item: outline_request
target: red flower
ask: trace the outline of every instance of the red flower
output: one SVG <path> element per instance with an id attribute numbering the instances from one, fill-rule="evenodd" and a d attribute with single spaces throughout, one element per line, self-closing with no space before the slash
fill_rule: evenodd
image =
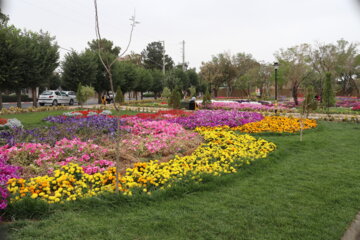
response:
<path id="1" fill-rule="evenodd" d="M 0 125 L 2 125 L 6 124 L 8 120 L 6 119 L 4 119 L 0 118 Z"/>

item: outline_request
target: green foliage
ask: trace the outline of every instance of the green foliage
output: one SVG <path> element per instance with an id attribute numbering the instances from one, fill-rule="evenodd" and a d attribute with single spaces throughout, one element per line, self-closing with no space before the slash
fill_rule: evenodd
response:
<path id="1" fill-rule="evenodd" d="M 206 109 L 208 105 L 211 104 L 211 96 L 208 90 L 207 89 L 203 97 L 202 105 L 203 105 Z"/>
<path id="2" fill-rule="evenodd" d="M 193 86 L 192 86 L 188 89 L 190 93 L 190 97 L 192 97 L 196 96 L 196 88 Z"/>
<path id="3" fill-rule="evenodd" d="M 328 109 L 333 106 L 335 105 L 335 96 L 332 85 L 331 79 L 331 75 L 330 73 L 326 73 L 326 79 L 324 84 L 322 96 L 322 100 L 323 108 Z"/>
<path id="4" fill-rule="evenodd" d="M 181 105 L 181 95 L 179 89 L 174 89 L 172 92 L 170 97 L 168 101 L 168 105 L 173 108 L 176 109 L 180 109 Z"/>
<path id="5" fill-rule="evenodd" d="M 80 82 L 83 85 L 91 85 L 95 83 L 97 79 L 98 64 L 96 58 L 99 58 L 94 53 L 90 51 L 86 51 L 78 54 L 75 50 L 71 52 L 66 54 L 65 59 L 62 64 L 63 73 L 62 76 L 62 81 L 63 85 L 66 89 L 73 90 L 77 87 Z"/>
<path id="6" fill-rule="evenodd" d="M 160 70 L 155 69 L 151 71 L 153 82 L 152 80 L 152 85 L 150 89 L 150 91 L 154 92 L 155 94 L 155 96 L 157 96 L 162 92 L 163 88 L 164 76 Z"/>
<path id="7" fill-rule="evenodd" d="M 150 71 L 146 69 L 138 67 L 136 67 L 136 80 L 134 90 L 142 93 L 150 90 L 153 80 L 152 75 Z"/>
<path id="8" fill-rule="evenodd" d="M 82 86 L 81 82 L 80 84 L 79 82 L 76 96 L 78 101 L 81 106 L 92 96 L 94 96 L 95 92 L 94 88 L 90 86 Z"/>
<path id="9" fill-rule="evenodd" d="M 161 93 L 161 97 L 165 98 L 169 98 L 171 95 L 171 90 L 167 87 L 166 86 L 163 90 L 162 95 Z"/>
<path id="10" fill-rule="evenodd" d="M 164 47 L 161 42 L 152 42 L 147 45 L 146 49 L 143 50 L 141 54 L 143 58 L 143 64 L 146 69 L 155 69 L 162 70 L 163 62 L 163 57 Z M 165 69 L 168 70 L 172 69 L 174 64 L 173 59 L 166 54 L 165 55 Z"/>
<path id="11" fill-rule="evenodd" d="M 120 87 L 118 87 L 116 92 L 115 101 L 117 103 L 123 103 L 124 101 L 124 96 L 122 92 Z"/>

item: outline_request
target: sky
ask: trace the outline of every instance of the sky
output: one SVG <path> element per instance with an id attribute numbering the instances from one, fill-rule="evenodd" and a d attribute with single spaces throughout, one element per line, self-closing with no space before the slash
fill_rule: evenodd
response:
<path id="1" fill-rule="evenodd" d="M 285 49 L 303 43 L 334 43 L 341 38 L 351 42 L 360 42 L 360 5 L 357 0 L 180 0 L 98 0 L 100 29 L 102 37 L 113 41 L 115 45 L 125 48 L 128 42 L 130 30 L 130 17 L 136 13 L 136 20 L 140 22 L 134 30 L 133 37 L 129 50 L 138 53 L 145 49 L 148 43 L 155 41 L 165 41 L 166 53 L 171 56 L 176 64 L 182 62 L 182 41 L 185 40 L 185 60 L 191 68 L 195 67 L 199 70 L 202 62 L 210 61 L 213 55 L 225 52 L 233 54 L 244 52 L 252 55 L 257 61 L 275 62 L 274 53 L 281 48 Z M 67 52 L 65 49 L 73 49 L 80 52 L 87 48 L 87 42 L 96 38 L 93 0 L 2 0 L 2 11 L 10 17 L 10 23 L 19 28 L 35 31 L 44 30 L 55 36 L 60 48 L 61 60 Z"/>

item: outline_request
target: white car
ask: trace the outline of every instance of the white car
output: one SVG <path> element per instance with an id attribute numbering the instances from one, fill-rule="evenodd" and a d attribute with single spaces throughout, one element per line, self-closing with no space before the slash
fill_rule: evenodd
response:
<path id="1" fill-rule="evenodd" d="M 72 91 L 61 91 L 64 92 L 68 95 L 70 99 L 69 101 L 69 105 L 75 105 L 73 104 L 78 103 L 77 100 L 76 96 L 76 92 Z"/>
<path id="2" fill-rule="evenodd" d="M 39 97 L 38 102 L 40 106 L 44 106 L 45 104 L 49 104 L 55 106 L 63 104 L 73 105 L 75 101 L 74 98 L 70 97 L 69 95 L 62 91 L 56 90 L 47 90 L 43 92 L 39 95 Z"/>

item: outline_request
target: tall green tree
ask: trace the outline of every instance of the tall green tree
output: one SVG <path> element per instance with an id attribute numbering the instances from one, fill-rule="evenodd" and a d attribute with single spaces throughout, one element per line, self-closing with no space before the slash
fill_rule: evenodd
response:
<path id="1" fill-rule="evenodd" d="M 59 66 L 59 53 L 58 51 L 59 47 L 55 41 L 55 37 L 51 37 L 49 33 L 40 31 L 39 33 L 29 31 L 25 31 L 22 36 L 23 46 L 24 61 L 23 66 L 23 75 L 22 75 L 24 83 L 27 87 L 31 88 L 33 99 L 33 106 L 37 106 L 36 89 L 37 87 L 46 86 L 48 82 L 52 77 L 55 69 Z"/>
<path id="2" fill-rule="evenodd" d="M 302 44 L 286 49 L 287 50 L 281 49 L 275 55 L 283 72 L 283 76 L 287 84 L 290 86 L 292 95 L 295 105 L 299 105 L 298 98 L 298 90 L 307 80 L 313 76 L 313 68 L 311 67 L 310 54 L 311 49 L 309 44 Z"/>
<path id="3" fill-rule="evenodd" d="M 23 76 L 24 52 L 24 47 L 21 34 L 21 30 L 13 26 L 9 26 L 5 23 L 1 25 L 0 32 L 0 91 L 0 108 L 2 108 L 2 96 L 1 94 L 3 90 L 9 90 L 16 91 L 20 97 L 21 88 L 26 87 L 23 80 Z M 21 107 L 21 99 L 18 99 L 18 107 Z"/>
<path id="4" fill-rule="evenodd" d="M 323 107 L 328 111 L 330 107 L 331 107 L 335 105 L 335 95 L 333 90 L 332 83 L 331 73 L 327 73 L 326 76 L 326 78 L 323 89 L 323 95 L 322 93 L 323 99 L 322 104 L 323 102 Z"/>
<path id="5" fill-rule="evenodd" d="M 156 99 L 160 96 L 163 90 L 164 86 L 164 76 L 160 70 L 155 69 L 151 71 L 153 82 L 152 80 L 152 84 L 150 88 L 150 91 L 154 92 L 155 98 Z"/>
<path id="6" fill-rule="evenodd" d="M 93 86 L 94 86 L 95 90 L 98 94 L 98 101 L 101 102 L 101 95 L 105 92 L 110 90 L 115 91 L 116 87 L 115 82 L 119 83 L 122 79 L 119 79 L 119 75 L 114 76 L 114 72 L 117 67 L 116 66 L 119 59 L 118 58 L 121 48 L 114 45 L 112 41 L 107 39 L 103 38 L 100 40 L 96 39 L 88 43 L 88 50 L 92 51 L 96 55 L 97 69 L 96 80 Z"/>
<path id="7" fill-rule="evenodd" d="M 155 69 L 162 70 L 163 63 L 164 47 L 161 42 L 152 42 L 147 45 L 146 49 L 143 50 L 141 54 L 142 56 L 143 66 L 147 69 Z M 174 65 L 174 63 L 171 57 L 166 54 L 165 55 L 165 69 L 168 70 L 172 69 Z"/>
<path id="8" fill-rule="evenodd" d="M 79 83 L 83 85 L 92 85 L 92 86 L 96 85 L 97 78 L 98 68 L 99 67 L 96 55 L 90 51 L 86 51 L 78 54 L 75 50 L 71 52 L 66 54 L 63 62 L 62 63 L 62 71 L 63 69 L 62 78 L 62 83 L 64 87 L 69 90 L 75 90 Z"/>
<path id="9" fill-rule="evenodd" d="M 143 93 L 150 90 L 153 80 L 150 70 L 145 69 L 143 68 L 137 67 L 136 72 L 136 81 L 134 89 L 136 92 L 140 92 L 141 94 L 141 99 L 143 99 Z M 137 93 L 136 96 L 137 98 Z"/>

